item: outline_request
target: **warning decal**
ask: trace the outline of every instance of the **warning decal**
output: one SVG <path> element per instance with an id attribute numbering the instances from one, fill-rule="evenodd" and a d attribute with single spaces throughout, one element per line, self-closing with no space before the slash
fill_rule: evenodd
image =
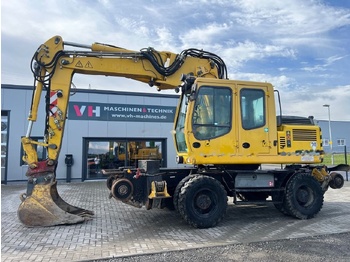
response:
<path id="1" fill-rule="evenodd" d="M 88 61 L 85 66 L 85 68 L 93 68 L 92 64 Z"/>
<path id="2" fill-rule="evenodd" d="M 57 99 L 58 101 L 57 92 L 55 91 L 51 91 L 50 94 L 50 116 L 55 116 L 57 112 Z"/>
<path id="3" fill-rule="evenodd" d="M 83 67 L 83 63 L 82 65 L 81 61 L 78 61 L 75 66 L 75 67 L 79 67 L 82 68 Z"/>

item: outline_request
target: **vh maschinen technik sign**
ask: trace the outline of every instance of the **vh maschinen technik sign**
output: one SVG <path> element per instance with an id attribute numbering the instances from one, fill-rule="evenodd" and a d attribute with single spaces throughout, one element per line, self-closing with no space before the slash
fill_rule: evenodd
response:
<path id="1" fill-rule="evenodd" d="M 78 102 L 70 102 L 69 104 L 68 119 L 73 120 L 89 120 L 112 121 L 122 121 L 145 122 L 173 122 L 176 110 L 176 107 L 165 106 L 145 105 L 121 104 L 92 103 Z"/>

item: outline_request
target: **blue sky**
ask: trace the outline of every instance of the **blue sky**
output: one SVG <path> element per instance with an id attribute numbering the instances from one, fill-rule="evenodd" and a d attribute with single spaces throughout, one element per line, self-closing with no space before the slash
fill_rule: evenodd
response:
<path id="1" fill-rule="evenodd" d="M 29 65 L 32 56 L 38 46 L 54 35 L 61 35 L 65 41 L 87 44 L 101 42 L 135 50 L 151 46 L 158 50 L 166 50 L 177 53 L 189 47 L 207 50 L 217 54 L 223 58 L 227 65 L 230 79 L 261 81 L 271 82 L 281 93 L 284 114 L 306 116 L 312 115 L 319 119 L 328 119 L 328 113 L 323 104 L 331 104 L 331 119 L 336 120 L 350 120 L 350 2 L 346 0 L 323 1 L 301 0 L 199 0 L 121 1 L 45 0 L 12 0 L 1 2 L 1 80 L 3 84 L 33 85 L 33 80 Z M 85 88 L 142 92 L 156 92 L 156 90 L 137 82 L 120 78 L 76 75 L 72 80 L 78 88 Z"/>

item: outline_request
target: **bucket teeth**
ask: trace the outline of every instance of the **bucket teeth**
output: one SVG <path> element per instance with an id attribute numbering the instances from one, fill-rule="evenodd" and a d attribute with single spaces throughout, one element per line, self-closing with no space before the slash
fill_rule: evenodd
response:
<path id="1" fill-rule="evenodd" d="M 36 184 L 33 189 L 30 196 L 24 197 L 22 196 L 22 202 L 20 205 L 17 213 L 20 220 L 23 224 L 30 227 L 43 226 L 51 226 L 69 224 L 75 224 L 84 222 L 84 221 L 92 219 L 94 212 L 92 211 L 73 206 L 65 202 L 59 195 L 57 189 L 57 180 L 47 184 Z"/>

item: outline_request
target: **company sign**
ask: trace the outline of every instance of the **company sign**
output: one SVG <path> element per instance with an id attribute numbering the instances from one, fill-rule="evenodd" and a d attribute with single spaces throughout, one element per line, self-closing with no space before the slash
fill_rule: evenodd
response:
<path id="1" fill-rule="evenodd" d="M 122 121 L 145 122 L 173 122 L 175 117 L 176 107 L 164 106 L 144 105 L 122 104 L 89 103 L 79 102 L 70 102 L 69 105 L 68 118 L 71 120 L 88 120 L 111 121 Z"/>

